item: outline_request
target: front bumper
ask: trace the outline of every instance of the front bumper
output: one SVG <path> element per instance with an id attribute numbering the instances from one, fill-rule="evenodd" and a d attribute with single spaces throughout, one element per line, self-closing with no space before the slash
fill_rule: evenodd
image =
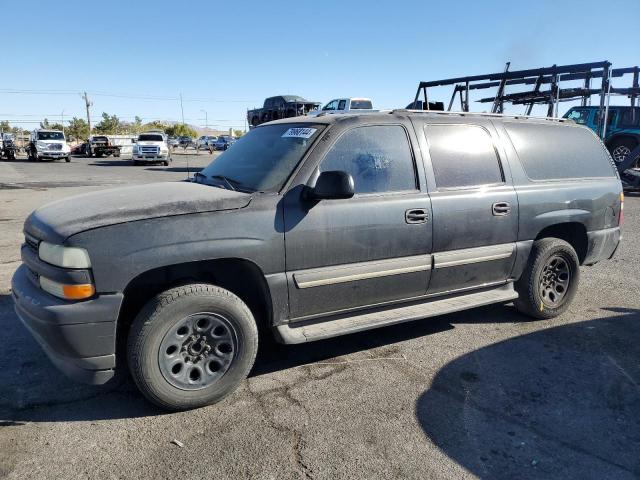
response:
<path id="1" fill-rule="evenodd" d="M 17 315 L 41 346 L 54 365 L 66 375 L 79 382 L 93 384 L 104 384 L 114 376 L 115 356 L 116 322 L 123 298 L 122 294 L 101 295 L 94 299 L 78 302 L 70 302 L 51 296 L 37 287 L 29 280 L 27 266 L 21 265 L 12 277 L 12 294 Z"/>
<path id="2" fill-rule="evenodd" d="M 132 160 L 144 162 L 143 161 L 151 162 L 168 161 L 169 157 L 168 153 L 164 154 L 156 154 L 158 155 L 150 154 L 132 154 Z"/>
<path id="3" fill-rule="evenodd" d="M 70 154 L 70 150 L 69 152 L 61 151 L 55 150 L 57 151 L 47 151 L 38 150 L 37 155 L 42 158 L 55 158 L 53 159 L 68 157 Z"/>

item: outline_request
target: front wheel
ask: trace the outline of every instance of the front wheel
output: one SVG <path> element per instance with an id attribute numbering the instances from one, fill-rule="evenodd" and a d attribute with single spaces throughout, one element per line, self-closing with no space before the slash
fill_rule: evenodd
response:
<path id="1" fill-rule="evenodd" d="M 128 361 L 133 378 L 141 392 L 152 402 L 160 407 L 172 410 L 190 409 L 216 403 L 233 391 L 248 374 L 253 365 L 258 347 L 258 331 L 253 315 L 244 302 L 227 290 L 208 284 L 191 284 L 169 290 L 155 297 L 143 308 L 134 321 L 128 339 Z"/>
<path id="2" fill-rule="evenodd" d="M 65 161 L 66 163 L 70 163 L 70 158 L 68 155 L 66 158 L 65 156 Z"/>
<path id="3" fill-rule="evenodd" d="M 609 147 L 612 157 L 616 163 L 620 163 L 624 161 L 629 153 L 636 147 L 637 143 L 633 139 L 629 138 L 619 138 L 612 141 Z"/>
<path id="4" fill-rule="evenodd" d="M 571 303 L 577 291 L 579 280 L 579 259 L 573 247 L 565 241 L 557 238 L 545 238 L 534 242 L 527 267 L 521 277 L 515 284 L 515 289 L 519 293 L 519 297 L 514 303 L 517 309 L 523 313 L 538 319 L 549 319 L 557 316 L 565 312 Z"/>

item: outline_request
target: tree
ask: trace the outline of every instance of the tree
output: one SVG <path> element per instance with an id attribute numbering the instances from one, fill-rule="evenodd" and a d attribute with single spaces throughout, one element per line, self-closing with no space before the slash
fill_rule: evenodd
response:
<path id="1" fill-rule="evenodd" d="M 8 121 L 5 120 L 0 122 L 0 132 L 7 133 L 12 131 L 12 129 Z"/>
<path id="2" fill-rule="evenodd" d="M 240 130 L 234 130 L 233 132 L 235 137 L 238 138 L 240 138 L 244 133 L 244 131 Z"/>
<path id="3" fill-rule="evenodd" d="M 102 119 L 99 123 L 95 125 L 95 129 L 98 133 L 105 134 L 117 134 L 119 130 L 122 130 L 122 125 L 120 119 L 115 115 L 110 115 L 103 111 L 102 115 Z"/>
<path id="4" fill-rule="evenodd" d="M 197 132 L 190 126 L 185 124 L 176 124 L 165 128 L 165 133 L 170 136 L 188 136 L 193 138 L 197 136 Z"/>
<path id="5" fill-rule="evenodd" d="M 167 128 L 169 128 L 168 125 L 159 121 L 152 121 L 141 126 L 141 130 L 144 131 L 155 130 L 159 130 L 166 131 Z"/>
<path id="6" fill-rule="evenodd" d="M 88 123 L 83 119 L 74 117 L 69 123 L 65 130 L 69 139 L 83 140 L 89 138 L 89 132 Z"/>

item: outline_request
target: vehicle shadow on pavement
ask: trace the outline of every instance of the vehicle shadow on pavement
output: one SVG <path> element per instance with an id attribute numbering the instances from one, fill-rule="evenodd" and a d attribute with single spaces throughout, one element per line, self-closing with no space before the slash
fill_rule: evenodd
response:
<path id="1" fill-rule="evenodd" d="M 640 310 L 611 308 L 602 310 L 620 315 L 544 329 L 487 346 L 455 359 L 438 372 L 430 388 L 420 396 L 416 404 L 415 415 L 427 437 L 447 455 L 477 477 L 496 479 L 559 478 L 638 478 L 640 474 L 640 341 Z"/>
<path id="2" fill-rule="evenodd" d="M 13 302 L 10 295 L 0 295 L 0 320 L 3 325 L 5 334 L 0 337 L 0 361 L 6 367 L 0 370 L 0 426 L 19 424 L 24 422 L 85 421 L 152 416 L 166 413 L 152 405 L 143 398 L 126 372 L 102 387 L 79 384 L 67 378 L 53 366 L 37 343 L 21 323 L 13 310 Z M 517 321 L 526 318 L 521 316 L 511 308 L 493 306 L 455 315 L 450 315 L 388 327 L 301 345 L 280 345 L 271 340 L 262 341 L 254 368 L 249 376 L 257 376 L 334 358 L 433 334 L 454 328 L 451 323 L 480 322 L 496 323 Z"/>
<path id="3" fill-rule="evenodd" d="M 193 174 L 193 173 L 202 171 L 204 167 L 192 167 L 188 168 L 186 167 L 148 167 L 144 170 L 153 171 L 162 171 L 169 172 L 186 173 L 188 172 Z"/>

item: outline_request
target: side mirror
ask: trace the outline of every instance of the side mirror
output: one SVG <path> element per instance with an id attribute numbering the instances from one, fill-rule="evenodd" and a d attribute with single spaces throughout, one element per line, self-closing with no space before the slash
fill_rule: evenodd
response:
<path id="1" fill-rule="evenodd" d="M 316 200 L 329 199 L 344 199 L 353 197 L 354 193 L 354 181 L 351 175 L 343 171 L 325 171 L 320 174 L 314 187 L 308 189 L 307 198 Z"/>

